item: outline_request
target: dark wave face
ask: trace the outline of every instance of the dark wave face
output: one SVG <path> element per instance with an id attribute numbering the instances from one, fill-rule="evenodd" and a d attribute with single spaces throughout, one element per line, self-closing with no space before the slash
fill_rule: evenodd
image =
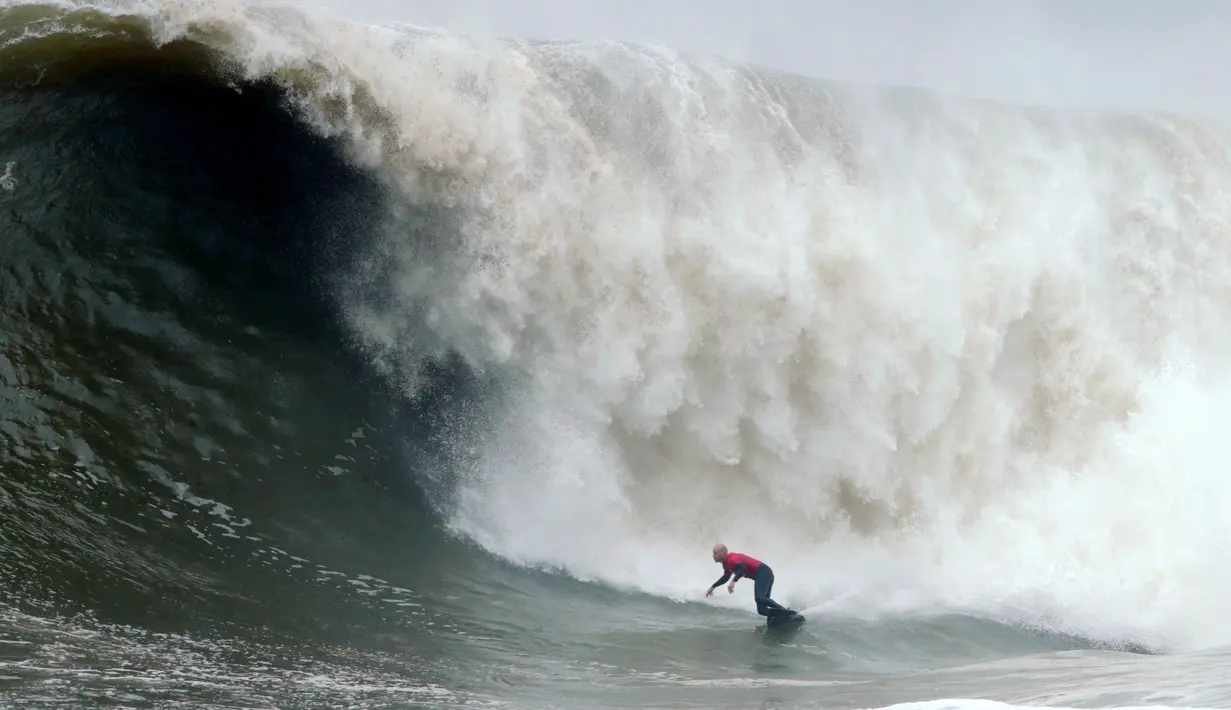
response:
<path id="1" fill-rule="evenodd" d="M 175 44 L 157 49 L 139 38 L 96 42 L 68 34 L 6 49 L 0 100 L 0 151 L 16 183 L 4 193 L 0 287 L 0 575 L 11 612 L 141 629 L 140 644 L 159 631 L 208 638 L 293 643 L 298 656 L 317 643 L 347 641 L 357 628 L 421 626 L 421 615 L 419 602 L 424 576 L 438 578 L 442 542 L 414 484 L 415 453 L 402 436 L 424 418 L 389 395 L 349 352 L 329 303 L 330 275 L 356 243 L 378 229 L 387 209 L 385 192 L 373 177 L 347 164 L 336 142 L 321 138 L 293 116 L 283 91 L 269 83 L 232 84 L 215 57 L 198 46 Z M 22 664 L 3 673 L 8 698 L 29 697 L 44 676 L 77 670 L 87 679 L 109 674 L 107 649 L 83 649 L 94 658 L 55 661 L 46 654 L 41 622 L 14 615 L 6 629 L 5 660 Z M 404 662 L 432 649 L 430 638 L 414 636 L 398 644 Z M 378 570 L 394 582 L 350 578 L 364 570 Z"/>
<path id="2" fill-rule="evenodd" d="M 938 698 L 991 698 L 1021 704 L 1226 703 L 1221 627 L 1189 617 L 1175 581 L 1196 568 L 1161 552 L 1173 538 L 1207 549 L 1141 495 L 1131 519 L 1160 534 L 1148 565 L 1111 543 L 1124 520 L 1078 529 L 1058 498 L 1092 518 L 1108 507 L 1105 491 L 1136 495 L 1105 472 L 1138 460 L 1099 448 L 1105 426 L 1139 436 L 1127 409 L 1163 408 L 1130 373 L 1157 364 L 1167 304 L 1218 291 L 1196 248 L 1120 256 L 1089 281 L 1119 296 L 1106 313 L 1134 310 L 1126 326 L 1074 308 L 1073 257 L 1039 246 L 1030 279 L 949 304 L 935 278 L 911 294 L 921 260 L 942 271 L 972 252 L 982 261 L 947 281 L 992 289 L 1012 280 L 997 253 L 1026 254 L 1037 222 L 1082 235 L 1116 231 L 1153 246 L 1221 223 L 1197 213 L 1206 185 L 1186 172 L 1174 212 L 1143 210 L 1153 172 L 1196 170 L 1179 158 L 1222 135 L 1144 119 L 1069 118 L 981 106 L 951 120 L 940 100 L 895 92 L 877 114 L 860 92 L 626 47 L 511 42 L 496 49 L 416 30 L 361 30 L 290 9 L 167 2 L 121 14 L 29 4 L 0 8 L 0 468 L 0 698 L 13 707 L 872 707 Z M 770 632 L 752 612 L 751 583 L 707 601 L 710 541 L 737 532 L 761 545 L 777 573 L 775 596 L 807 612 L 802 628 Z M 873 217 L 925 203 L 919 185 L 934 189 L 938 215 L 975 216 L 929 239 L 883 238 Z M 954 168 L 932 183 L 900 177 L 935 161 L 914 123 L 894 134 L 889 107 L 954 133 Z M 1110 177 L 1071 177 L 1073 162 L 1136 177 L 1125 202 L 1103 197 Z M 1068 215 L 1054 185 L 1094 195 Z M 1042 462 L 1034 477 L 994 469 L 1007 460 Z M 1017 211 L 999 191 L 1018 182 L 1032 209 Z M 1033 132 L 998 154 L 991 132 Z M 959 211 L 955 195 L 986 195 L 993 206 Z M 1195 478 L 1202 502 L 1217 501 L 1222 488 Z M 927 246 L 976 235 L 938 259 Z M 1062 152 L 1085 139 L 1081 162 Z"/>

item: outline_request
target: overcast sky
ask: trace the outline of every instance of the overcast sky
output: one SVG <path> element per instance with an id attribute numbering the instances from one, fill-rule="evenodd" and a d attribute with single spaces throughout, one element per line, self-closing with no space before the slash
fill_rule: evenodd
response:
<path id="1" fill-rule="evenodd" d="M 608 38 L 660 44 L 729 56 L 820 77 L 927 86 L 1002 99 L 1045 103 L 1118 105 L 1133 104 L 1179 109 L 1201 108 L 1231 115 L 1231 0 L 685 0 L 296 0 L 324 6 L 364 22 L 399 21 L 485 34 L 558 38 Z"/>

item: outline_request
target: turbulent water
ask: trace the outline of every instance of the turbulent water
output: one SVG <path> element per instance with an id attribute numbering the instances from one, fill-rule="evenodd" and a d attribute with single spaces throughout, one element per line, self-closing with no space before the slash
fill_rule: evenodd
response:
<path id="1" fill-rule="evenodd" d="M 1065 112 L 973 101 L 903 89 L 844 85 L 618 43 L 482 41 L 410 26 L 368 27 L 314 11 L 226 2 L 154 0 L 106 5 L 10 3 L 0 6 L 0 676 L 6 707 L 258 708 L 405 707 L 758 707 L 1231 706 L 1230 438 L 1231 406 L 1231 127 L 1172 116 Z M 792 632 L 766 631 L 745 584 L 707 600 L 716 541 L 773 565 L 776 597 L 809 619 Z"/>

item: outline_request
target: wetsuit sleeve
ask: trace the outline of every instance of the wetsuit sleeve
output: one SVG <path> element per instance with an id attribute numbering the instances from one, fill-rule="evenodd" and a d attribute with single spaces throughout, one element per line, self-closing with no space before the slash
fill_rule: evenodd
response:
<path id="1" fill-rule="evenodd" d="M 735 565 L 733 569 L 735 574 L 735 581 L 737 581 L 745 576 L 746 569 L 746 565 L 744 563 L 740 563 Z M 726 578 L 725 576 L 723 582 Z"/>
<path id="2" fill-rule="evenodd" d="M 711 588 L 715 588 L 725 583 L 731 576 L 730 572 L 725 572 L 723 576 L 719 578 L 716 582 L 711 585 Z"/>

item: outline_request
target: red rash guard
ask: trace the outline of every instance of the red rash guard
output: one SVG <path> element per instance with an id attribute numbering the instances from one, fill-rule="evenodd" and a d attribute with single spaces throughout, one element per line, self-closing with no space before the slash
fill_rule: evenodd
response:
<path id="1" fill-rule="evenodd" d="M 726 582 L 734 573 L 737 580 L 742 577 L 754 578 L 762 565 L 760 561 L 745 555 L 737 553 L 729 553 L 723 561 L 724 575 L 712 586 L 716 587 Z"/>
<path id="2" fill-rule="evenodd" d="M 737 573 L 738 576 L 750 577 L 754 577 L 762 564 L 760 561 L 745 555 L 738 553 L 729 553 L 725 559 L 723 564 L 724 572 L 731 573 Z M 745 567 L 741 575 L 736 568 L 741 563 Z"/>

